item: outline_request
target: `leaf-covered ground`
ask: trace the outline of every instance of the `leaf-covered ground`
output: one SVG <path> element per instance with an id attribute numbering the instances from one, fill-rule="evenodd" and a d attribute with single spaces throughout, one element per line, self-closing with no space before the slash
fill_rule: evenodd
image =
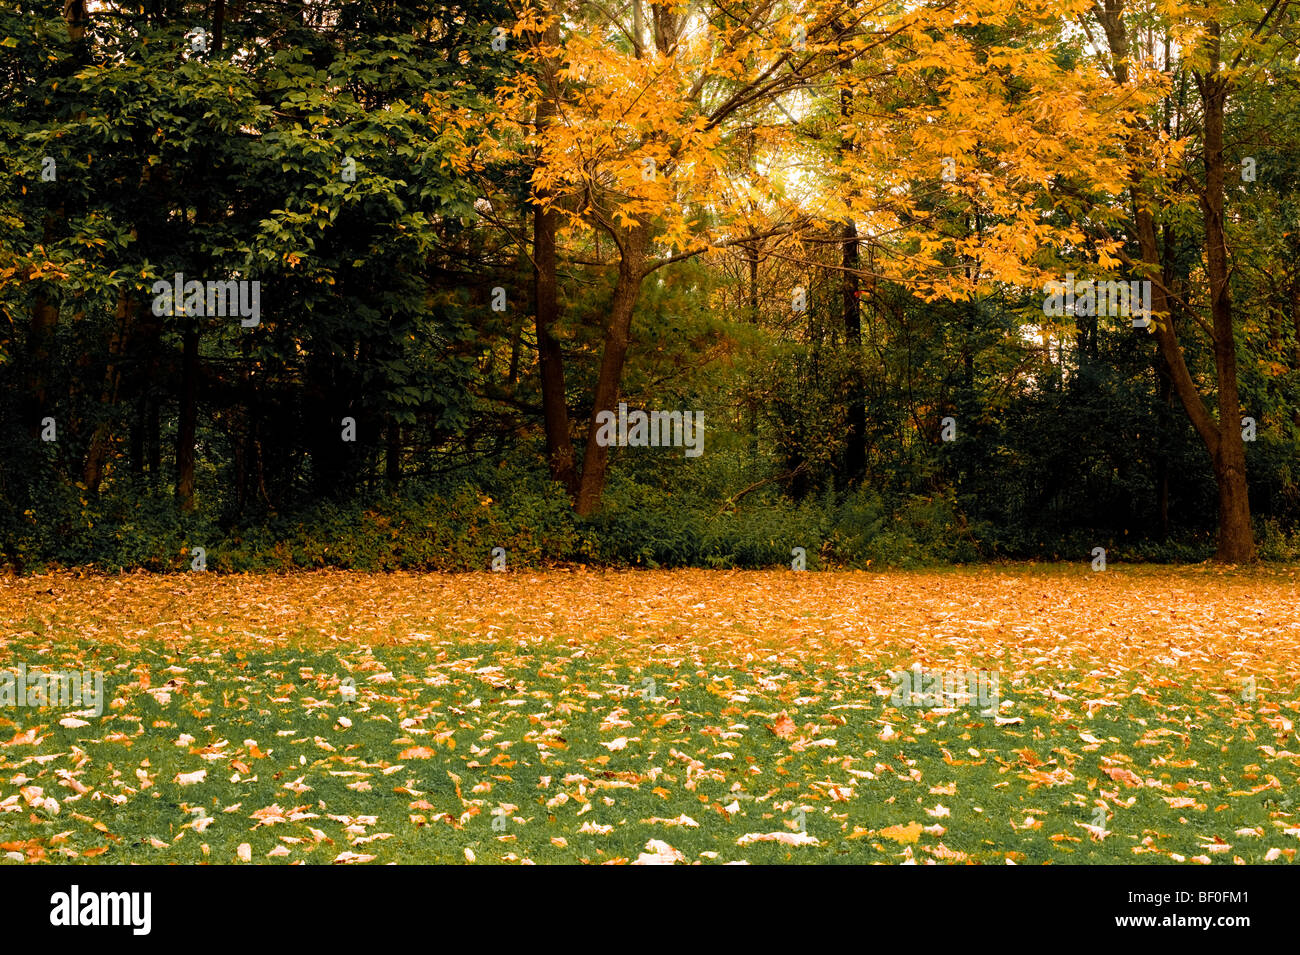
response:
<path id="1" fill-rule="evenodd" d="M 240 576 L 44 576 L 0 581 L 0 668 L 104 671 L 105 711 L 0 708 L 0 857 L 15 865 L 36 862 L 666 862 L 1291 863 L 1300 844 L 1300 745 L 1295 739 L 1300 641 L 1295 569 L 1119 568 L 1093 574 L 1086 565 L 905 573 L 673 572 Z M 975 668 L 999 672 L 1002 703 L 997 718 L 974 707 L 893 707 L 889 671 L 919 664 L 927 670 Z"/>

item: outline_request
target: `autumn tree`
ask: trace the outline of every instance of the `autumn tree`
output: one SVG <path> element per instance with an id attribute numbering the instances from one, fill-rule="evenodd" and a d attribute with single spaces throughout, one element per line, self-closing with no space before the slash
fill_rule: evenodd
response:
<path id="1" fill-rule="evenodd" d="M 1255 560 L 1240 399 L 1239 323 L 1233 301 L 1233 261 L 1236 255 L 1229 203 L 1229 179 L 1242 179 L 1242 156 L 1232 156 L 1225 132 L 1232 119 L 1232 99 L 1243 87 L 1275 84 L 1277 67 L 1289 67 L 1296 15 L 1293 4 L 1280 0 L 1266 4 L 1132 4 L 1126 0 L 1098 0 L 1082 17 L 1085 30 L 1091 20 L 1104 40 L 1108 67 L 1116 85 L 1132 89 L 1155 64 L 1168 77 L 1169 88 L 1194 90 L 1194 105 L 1181 96 L 1163 103 L 1160 110 L 1135 115 L 1131 120 L 1134 166 L 1130 190 L 1140 262 L 1153 284 L 1156 338 L 1174 389 L 1210 458 L 1218 491 L 1218 560 L 1233 563 Z M 1201 263 L 1186 272 L 1175 266 L 1175 241 L 1184 225 L 1189 200 L 1199 211 Z M 1199 385 L 1187 359 L 1187 339 L 1200 328 L 1213 349 L 1214 385 Z M 1158 149 L 1162 139 L 1170 139 L 1172 162 L 1160 175 L 1146 175 L 1142 161 Z M 1235 150 L 1244 153 L 1250 148 L 1242 143 Z"/>
<path id="2" fill-rule="evenodd" d="M 1101 120 L 1078 129 L 1070 107 L 1099 92 L 1092 78 L 1056 65 L 1049 50 L 1023 44 L 989 48 L 946 31 L 955 25 L 1015 20 L 1038 40 L 1050 39 L 1056 22 L 1047 3 L 1024 11 L 1003 0 L 955 3 L 903 10 L 888 4 L 863 4 L 846 13 L 841 4 L 759 5 L 740 15 L 724 7 L 637 3 L 618 11 L 595 5 L 579 7 L 560 26 L 558 43 L 533 43 L 532 58 L 546 73 L 558 61 L 561 84 L 540 85 L 535 72 L 524 72 L 502 102 L 507 115 L 535 114 L 540 101 L 545 122 L 519 133 L 538 153 L 534 201 L 560 211 L 568 234 L 594 229 L 607 235 L 616 250 L 607 264 L 615 273 L 574 506 L 581 515 L 594 512 L 604 487 L 609 450 L 596 442 L 597 414 L 617 405 L 638 293 L 647 275 L 684 258 L 769 235 L 804 231 L 820 219 L 853 224 L 854 233 L 844 232 L 845 329 L 853 337 L 858 222 L 868 224 L 870 236 L 897 233 L 905 219 L 912 230 L 889 274 L 930 296 L 970 296 L 994 281 L 1025 281 L 1038 274 L 1030 263 L 1039 246 L 1070 237 L 1043 224 L 1032 187 L 1072 162 L 1062 143 L 1088 142 L 1094 168 Z M 926 235 L 909 185 L 919 179 L 932 181 L 953 150 L 966 174 L 951 186 L 956 198 L 980 203 L 991 224 L 967 239 Z M 789 158 L 816 155 L 796 135 L 810 101 L 833 95 L 844 127 L 837 174 L 812 191 Z M 535 9 L 519 21 L 518 33 L 545 36 L 560 18 Z M 563 444 L 548 424 L 553 474 L 565 470 L 555 456 Z M 553 396 L 558 387 L 553 370 L 545 371 Z M 887 117 L 876 111 L 883 98 L 892 103 Z M 995 168 L 974 169 L 977 154 Z"/>

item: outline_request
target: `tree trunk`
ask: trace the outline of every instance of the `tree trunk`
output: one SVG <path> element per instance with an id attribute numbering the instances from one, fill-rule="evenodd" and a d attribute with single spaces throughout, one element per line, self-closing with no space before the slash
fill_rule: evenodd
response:
<path id="1" fill-rule="evenodd" d="M 83 43 L 88 23 L 88 17 L 85 0 L 66 0 L 64 5 L 63 16 L 71 38 L 77 44 Z"/>
<path id="2" fill-rule="evenodd" d="M 1217 376 L 1219 420 L 1215 421 L 1188 370 L 1178 338 L 1157 240 L 1151 200 L 1143 184 L 1144 169 L 1135 151 L 1131 185 L 1139 245 L 1148 276 L 1153 279 L 1152 311 L 1168 316 L 1155 323 L 1157 339 L 1176 393 L 1210 455 L 1218 492 L 1218 541 L 1215 560 L 1232 564 L 1256 559 L 1250 515 L 1244 451 L 1240 428 L 1240 411 L 1223 211 L 1224 203 L 1223 128 L 1228 82 L 1217 70 L 1219 58 L 1219 25 L 1210 21 L 1208 31 L 1210 72 L 1197 76 L 1204 116 L 1205 190 L 1203 200 L 1204 244 L 1210 288 L 1214 352 Z M 1109 0 L 1093 8 L 1107 35 L 1116 83 L 1127 84 L 1129 45 L 1123 20 L 1124 0 Z"/>
<path id="3" fill-rule="evenodd" d="M 1202 101 L 1205 130 L 1205 188 L 1202 200 L 1207 274 L 1209 281 L 1218 396 L 1220 440 L 1213 456 L 1219 503 L 1219 529 L 1216 559 L 1229 564 L 1253 561 L 1257 557 L 1251 521 L 1240 410 L 1237 365 L 1224 214 L 1224 114 L 1230 80 L 1218 73 L 1219 24 L 1209 25 L 1210 71 L 1197 79 Z"/>
<path id="4" fill-rule="evenodd" d="M 561 482 L 574 499 L 580 492 L 567 405 L 562 350 L 554 331 L 559 315 L 556 234 L 559 214 L 547 203 L 551 196 L 544 190 L 538 188 L 534 203 L 534 303 L 544 423 L 551 480 Z M 556 100 L 558 96 L 558 66 L 551 57 L 543 58 L 542 82 L 547 92 L 538 105 L 537 124 L 539 133 L 551 124 L 556 114 Z M 547 25 L 542 41 L 550 47 L 559 43 L 558 21 Z"/>
<path id="5" fill-rule="evenodd" d="M 225 0 L 215 0 L 213 19 L 213 49 L 214 53 L 218 53 L 222 50 L 224 39 L 225 13 Z"/>
<path id="6" fill-rule="evenodd" d="M 851 364 L 851 379 L 848 398 L 849 406 L 847 410 L 848 432 L 845 457 L 846 471 L 846 484 L 854 484 L 861 480 L 866 470 L 866 414 L 862 384 L 862 344 L 858 270 L 860 265 L 859 241 L 855 223 L 851 221 L 844 224 L 842 234 L 842 264 L 844 269 L 842 287 L 842 305 L 846 344 Z"/>
<path id="7" fill-rule="evenodd" d="M 97 494 L 104 475 L 104 468 L 110 447 L 113 422 L 111 418 L 118 400 L 121 376 L 120 363 L 125 344 L 131 332 L 132 320 L 140 302 L 124 290 L 119 293 L 113 334 L 109 344 L 108 359 L 103 390 L 100 399 L 100 416 L 91 439 L 83 469 L 82 482 L 90 495 Z"/>
<path id="8" fill-rule="evenodd" d="M 758 326 L 760 313 L 759 268 L 760 242 L 756 238 L 747 249 L 747 259 L 749 270 L 748 299 L 748 309 L 750 325 Z M 748 416 L 749 446 L 751 454 L 758 454 L 758 416 L 759 396 L 752 391 L 746 401 L 746 411 Z"/>
<path id="9" fill-rule="evenodd" d="M 604 347 L 594 398 L 575 509 L 580 516 L 589 516 L 599 504 L 605 484 L 609 450 L 596 442 L 597 416 L 601 411 L 617 412 L 622 374 L 629 345 L 630 325 L 644 275 L 643 271 L 651 227 L 641 222 L 624 234 L 618 275 L 605 332 Z"/>
<path id="10" fill-rule="evenodd" d="M 144 446 L 146 425 L 147 403 L 147 397 L 141 396 L 135 401 L 129 439 L 129 470 L 134 479 L 139 480 L 144 475 Z"/>
<path id="11" fill-rule="evenodd" d="M 145 446 L 146 464 L 150 477 L 150 486 L 156 488 L 161 484 L 162 451 L 160 411 L 160 399 L 154 395 L 148 395 L 147 400 Z"/>
<path id="12" fill-rule="evenodd" d="M 38 285 L 34 298 L 27 340 L 28 366 L 26 381 L 28 398 L 27 411 L 29 433 L 34 440 L 40 433 L 40 420 L 47 410 L 50 354 L 50 349 L 59 317 L 58 306 L 50 303 L 44 280 Z M 63 17 L 74 46 L 74 61 L 79 65 L 86 64 L 85 36 L 88 18 L 84 0 L 66 0 L 63 9 Z M 43 220 L 43 243 L 47 248 L 53 240 L 54 225 L 65 220 L 65 208 L 61 205 Z M 58 422 L 59 427 L 64 427 L 64 422 Z"/>
<path id="13" fill-rule="evenodd" d="M 194 510 L 195 480 L 195 445 L 197 425 L 197 403 L 199 330 L 193 325 L 183 333 L 181 397 L 178 417 L 176 455 L 175 495 L 181 510 L 187 512 Z"/>
<path id="14" fill-rule="evenodd" d="M 45 290 L 41 288 L 36 293 L 29 327 L 27 349 L 28 356 L 27 389 L 29 400 L 27 411 L 29 433 L 34 440 L 40 434 L 40 418 L 46 413 L 50 364 L 50 353 L 59 312 L 57 306 L 50 303 Z M 47 220 L 47 242 L 49 229 L 49 220 Z"/>
<path id="15" fill-rule="evenodd" d="M 845 338 L 851 364 L 851 379 L 848 396 L 849 404 L 847 411 L 848 432 L 845 455 L 846 485 L 858 483 L 866 472 L 866 415 L 862 385 L 861 318 L 859 300 L 860 247 L 856 224 L 851 218 L 842 226 L 842 307 Z M 840 115 L 842 121 L 847 127 L 851 119 L 851 92 L 843 88 L 840 92 Z M 840 146 L 841 152 L 848 152 L 851 142 L 846 135 Z"/>
<path id="16" fill-rule="evenodd" d="M 1164 443 L 1164 436 L 1160 433 L 1156 450 L 1156 464 L 1157 516 L 1160 540 L 1167 540 L 1170 530 L 1169 507 L 1169 496 L 1170 488 L 1168 455 Z M 1160 404 L 1166 408 L 1170 406 L 1173 394 L 1173 385 L 1168 369 L 1162 356 L 1157 352 L 1155 363 L 1159 386 Z"/>
<path id="17" fill-rule="evenodd" d="M 395 490 L 400 483 L 401 471 L 401 426 L 395 421 L 389 421 L 385 457 L 385 477 L 388 487 Z"/>

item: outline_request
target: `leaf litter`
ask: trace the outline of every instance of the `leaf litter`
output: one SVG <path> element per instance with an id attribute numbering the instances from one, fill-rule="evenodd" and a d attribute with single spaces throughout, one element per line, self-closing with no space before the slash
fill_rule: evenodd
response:
<path id="1" fill-rule="evenodd" d="M 1128 568 L 1095 575 L 1074 565 L 878 573 L 675 571 L 435 575 L 326 572 L 278 576 L 49 575 L 0 581 L 0 669 L 104 672 L 104 709 L 0 708 L 0 859 L 9 864 L 70 861 L 215 863 L 562 862 L 653 864 L 840 861 L 896 863 L 1291 862 L 1300 843 L 1300 746 L 1295 739 L 1300 632 L 1294 569 Z M 939 707 L 895 706 L 890 675 L 917 664 L 926 670 L 997 672 L 1002 698 L 995 713 L 959 699 Z"/>

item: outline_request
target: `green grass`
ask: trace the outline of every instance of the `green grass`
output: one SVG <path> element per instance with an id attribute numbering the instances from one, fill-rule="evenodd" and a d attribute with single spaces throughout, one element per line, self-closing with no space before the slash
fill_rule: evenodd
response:
<path id="1" fill-rule="evenodd" d="M 1045 669 L 1002 679 L 1003 715 L 1024 721 L 1002 726 L 975 711 L 891 707 L 885 668 L 804 661 L 789 653 L 745 660 L 717 645 L 700 651 L 679 627 L 665 627 L 657 652 L 558 634 L 549 637 L 434 633 L 390 645 L 350 646 L 330 626 L 285 642 L 232 640 L 230 633 L 196 633 L 184 641 L 145 638 L 117 646 L 36 626 L 6 646 L 0 664 L 104 670 L 106 710 L 80 728 L 59 725 L 67 710 L 7 709 L 3 739 L 36 726 L 40 741 L 0 746 L 0 832 L 10 862 L 231 863 L 246 842 L 254 862 L 331 863 L 344 851 L 373 856 L 373 863 L 465 862 L 468 849 L 479 863 L 634 861 L 652 838 L 665 841 L 691 861 L 861 863 L 940 860 L 988 863 L 1157 863 L 1204 856 L 1215 862 L 1263 862 L 1268 849 L 1294 850 L 1300 830 L 1295 743 L 1264 684 L 1249 704 L 1234 686 L 1200 686 L 1157 666 L 1128 682 L 1100 684 L 1076 669 Z M 814 845 L 737 842 L 748 833 L 793 832 L 799 808 Z M 272 805 L 306 814 L 298 820 L 259 826 L 252 813 Z M 1084 827 L 1104 803 L 1110 835 L 1096 841 Z M 784 711 L 796 726 L 787 740 L 769 728 Z M 338 681 L 351 675 L 358 686 L 357 702 L 343 701 Z M 1102 771 L 1128 768 L 1144 784 L 1127 786 Z M 34 785 L 59 806 L 29 802 L 20 790 Z M 176 777 L 206 769 L 205 781 L 181 786 Z M 646 821 L 686 815 L 697 827 Z M 1086 708 L 1090 694 L 1118 705 Z M 1218 853 L 1206 848 L 1216 837 L 1232 847 Z M 195 830 L 196 808 L 214 820 Z M 493 829 L 494 809 L 513 807 Z M 907 838 L 912 823 L 935 828 Z M 175 679 L 166 701 L 156 691 Z M 628 737 L 621 750 L 601 744 Z"/>

